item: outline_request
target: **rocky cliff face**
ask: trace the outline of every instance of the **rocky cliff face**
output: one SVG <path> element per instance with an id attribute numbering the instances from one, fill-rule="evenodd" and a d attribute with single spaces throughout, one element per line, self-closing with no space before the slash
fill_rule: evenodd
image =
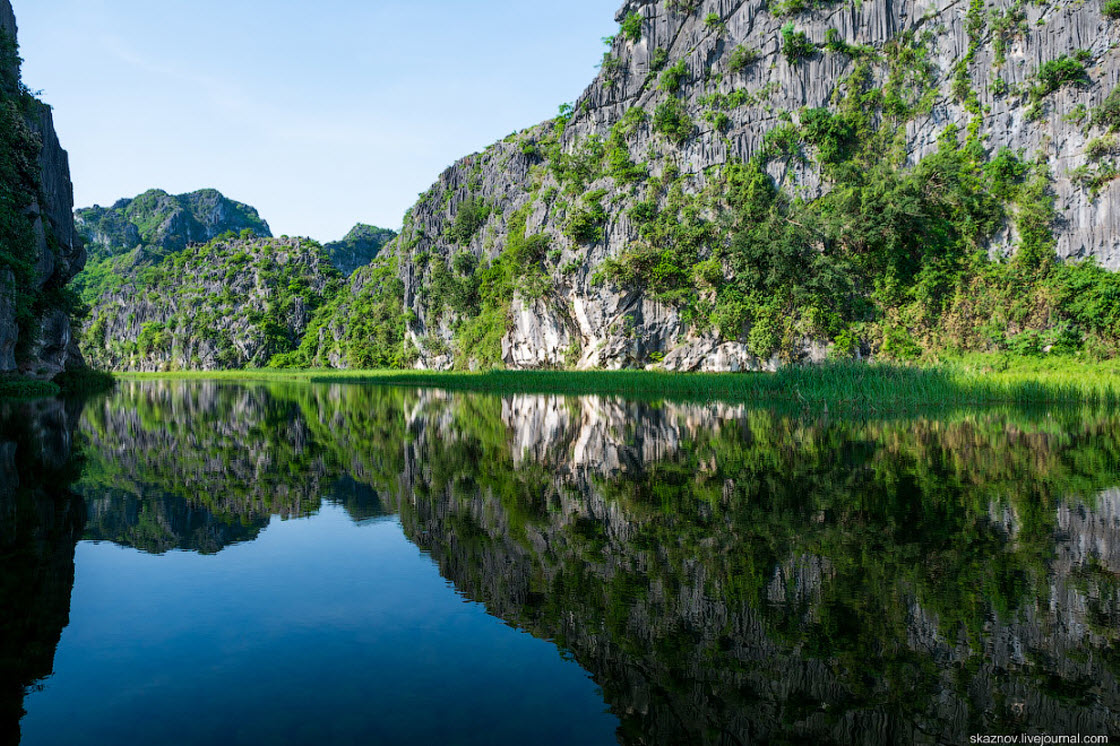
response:
<path id="1" fill-rule="evenodd" d="M 253 207 L 229 199 L 216 190 L 209 189 L 173 196 L 157 188 L 131 199 L 121 199 L 108 209 L 98 206 L 74 210 L 76 229 L 86 242 L 89 256 L 86 268 L 75 278 L 74 285 L 87 305 L 96 306 L 109 295 L 135 279 L 139 273 L 168 256 L 195 244 L 203 244 L 228 233 L 240 235 L 247 231 L 258 237 L 271 237 L 270 228 Z"/>
<path id="2" fill-rule="evenodd" d="M 73 306 L 64 287 L 84 266 L 86 255 L 82 243 L 75 232 L 72 214 L 73 198 L 67 155 L 58 141 L 50 108 L 30 95 L 21 82 L 16 42 L 17 28 L 9 0 L 0 0 L 0 43 L 3 53 L 0 63 L 0 88 L 2 172 L 5 190 L 0 206 L 3 225 L 0 241 L 0 373 L 19 373 L 49 379 L 66 369 L 83 365 L 71 321 Z"/>
<path id="3" fill-rule="evenodd" d="M 82 346 L 92 363 L 113 370 L 159 371 L 188 369 L 209 370 L 267 366 L 275 356 L 294 351 L 317 308 L 338 290 L 342 277 L 330 264 L 318 243 L 303 239 L 252 239 L 231 241 L 219 240 L 203 246 L 190 246 L 143 270 L 120 277 L 120 286 L 105 291 L 91 311 L 83 333 Z"/>
<path id="4" fill-rule="evenodd" d="M 357 224 L 342 240 L 325 244 L 324 248 L 333 265 L 344 275 L 349 276 L 356 270 L 371 263 L 385 246 L 397 236 L 396 232 L 364 224 Z"/>
<path id="5" fill-rule="evenodd" d="M 384 252 L 380 267 L 360 271 L 312 347 L 318 363 L 360 364 L 346 330 L 369 302 L 401 309 L 401 332 L 391 340 L 406 363 L 435 368 L 495 364 L 516 368 L 567 366 L 618 368 L 657 364 L 670 369 L 727 370 L 773 367 L 756 314 L 746 325 L 722 290 L 769 270 L 758 263 L 736 269 L 728 254 L 743 187 L 734 164 L 758 163 L 788 201 L 812 202 L 845 181 L 836 149 L 856 149 L 867 131 L 882 139 L 881 159 L 906 172 L 941 151 L 970 153 L 969 173 L 993 174 L 988 165 L 1005 147 L 1017 163 L 1032 161 L 1040 183 L 1033 197 L 1057 211 L 1042 243 L 1044 253 L 1120 269 L 1120 182 L 1114 180 L 1116 140 L 1108 131 L 1120 122 L 1120 23 L 1104 14 L 1099 0 L 1032 5 L 1004 0 L 867 3 L 790 0 L 628 0 L 616 16 L 621 25 L 594 83 L 560 119 L 520 133 L 450 167 L 408 215 L 402 235 Z M 984 194 L 1007 204 L 968 244 L 1003 257 L 1030 243 L 1027 202 L 994 185 Z M 812 319 L 786 333 L 792 359 L 820 359 L 839 333 Z M 472 273 L 509 255 L 524 268 L 488 305 L 486 291 L 496 283 L 492 272 L 470 286 Z M 852 242 L 846 225 L 806 226 L 809 255 Z M 936 177 L 918 177 L 928 201 L 937 202 Z M 832 125 L 865 118 L 857 135 Z M 482 297 L 453 300 L 455 283 Z M 869 171 L 870 152 L 856 168 Z"/>

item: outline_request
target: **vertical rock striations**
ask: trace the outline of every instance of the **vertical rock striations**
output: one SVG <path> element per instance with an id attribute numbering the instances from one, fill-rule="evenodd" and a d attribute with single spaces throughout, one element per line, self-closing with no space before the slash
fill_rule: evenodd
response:
<path id="1" fill-rule="evenodd" d="M 866 173 L 887 165 L 942 216 L 944 165 L 965 154 L 964 174 L 981 174 L 986 213 L 952 241 L 963 257 L 979 249 L 995 256 L 1014 254 L 1025 245 L 1062 260 L 1092 259 L 1111 270 L 1120 269 L 1119 146 L 1110 131 L 1120 125 L 1120 23 L 1104 13 L 1100 0 L 1028 5 L 1009 0 L 870 3 L 745 0 L 628 0 L 616 16 L 621 26 L 591 87 L 556 120 L 521 132 L 450 167 L 408 213 L 402 233 L 370 268 L 361 270 L 304 347 L 310 363 L 357 366 L 377 362 L 435 368 L 501 365 L 514 368 L 662 366 L 673 369 L 733 370 L 773 367 L 772 351 L 782 346 L 786 360 L 819 359 L 842 333 L 825 321 L 844 288 L 814 291 L 829 301 L 792 324 L 785 309 L 763 318 L 755 310 L 776 299 L 764 256 L 737 268 L 733 238 L 768 215 L 747 210 L 759 186 L 745 165 L 756 164 L 781 195 L 775 205 L 814 203 L 853 177 L 844 162 Z M 806 225 L 796 277 L 827 278 L 814 256 L 841 248 L 858 263 L 872 229 L 855 238 L 825 214 L 821 224 Z M 868 349 L 900 348 L 888 319 Z M 897 194 L 857 216 L 869 223 L 903 201 Z M 926 247 L 944 237 L 920 223 L 897 234 L 923 237 Z M 777 222 L 767 238 L 775 254 L 788 223 Z M 851 274 L 865 298 L 873 292 L 864 272 Z M 833 207 L 859 211 L 859 191 L 854 202 L 836 196 Z M 1010 321 L 1000 332 L 1010 337 L 1021 330 Z M 846 152 L 866 148 L 858 165 Z M 1037 175 L 1028 189 L 1022 167 Z M 882 147 L 867 153 L 870 134 Z M 903 252 L 883 249 L 890 262 Z M 362 324 L 375 333 L 353 333 Z"/>
<path id="2" fill-rule="evenodd" d="M 58 141 L 50 108 L 32 96 L 21 83 L 15 18 L 8 0 L 0 0 L 0 180 L 5 188 L 0 200 L 0 373 L 21 373 L 41 378 L 51 378 L 66 369 L 84 365 L 72 327 L 72 314 L 76 304 L 66 284 L 83 268 L 86 256 L 81 240 L 76 236 L 72 214 L 73 198 L 67 155 Z"/>
<path id="3" fill-rule="evenodd" d="M 146 371 L 231 369 L 267 366 L 278 356 L 289 354 L 297 347 L 311 319 L 323 302 L 336 294 L 343 280 L 318 243 L 305 239 L 246 238 L 234 240 L 218 239 L 204 245 L 192 245 L 141 270 L 118 277 L 118 286 L 102 289 L 82 334 L 82 347 L 92 363 L 109 369 Z"/>

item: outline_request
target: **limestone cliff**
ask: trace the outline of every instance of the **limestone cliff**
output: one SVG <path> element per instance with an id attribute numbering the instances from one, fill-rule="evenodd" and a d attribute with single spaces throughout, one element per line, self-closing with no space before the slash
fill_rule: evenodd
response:
<path id="1" fill-rule="evenodd" d="M 325 244 L 324 249 L 334 265 L 345 275 L 349 276 L 356 270 L 371 263 L 385 246 L 397 236 L 394 231 L 364 224 L 357 224 L 343 239 Z"/>
<path id="2" fill-rule="evenodd" d="M 305 347 L 309 363 L 357 366 L 377 360 L 435 368 L 499 365 L 516 368 L 571 366 L 730 370 L 773 366 L 770 325 L 783 323 L 784 307 L 766 318 L 737 310 L 735 303 L 766 304 L 770 284 L 744 302 L 723 290 L 769 271 L 758 261 L 735 264 L 735 233 L 761 216 L 744 218 L 743 197 L 751 183 L 735 165 L 758 164 L 789 205 L 811 203 L 851 178 L 837 152 L 876 146 L 852 167 L 870 172 L 878 157 L 910 177 L 928 204 L 942 199 L 941 170 L 919 166 L 938 154 L 969 153 L 970 162 L 956 173 L 990 179 L 974 194 L 990 203 L 980 228 L 954 239 L 961 255 L 980 249 L 999 258 L 1029 245 L 1065 261 L 1089 258 L 1110 269 L 1120 269 L 1120 194 L 1114 157 L 1120 147 L 1109 129 L 1120 124 L 1120 23 L 1103 13 L 1101 1 L 1028 4 L 1007 0 L 863 3 L 792 0 L 628 0 L 616 15 L 620 25 L 595 81 L 562 117 L 513 136 L 450 167 L 407 215 L 402 234 L 371 268 L 360 270 Z M 855 354 L 905 348 L 896 337 L 920 336 L 920 323 L 888 309 L 874 332 L 818 319 L 809 314 L 784 331 L 792 359 L 819 359 L 838 341 Z M 796 274 L 824 278 L 818 259 L 846 246 L 858 267 L 863 246 L 834 211 L 806 229 Z M 1038 178 L 1015 197 L 994 174 L 1006 162 L 1019 182 L 1028 161 Z M 370 309 L 377 309 L 381 348 L 350 331 L 358 323 L 369 325 Z M 877 209 L 864 200 L 860 219 L 867 222 L 901 204 L 895 194 Z M 900 228 L 916 236 L 915 252 L 937 240 L 938 230 Z M 999 344 L 1026 329 L 1011 319 L 994 332 Z M 788 223 L 769 222 L 775 245 Z M 856 269 L 848 280 L 859 285 L 867 273 Z M 1036 205 L 1047 215 L 1031 225 Z M 826 303 L 819 316 L 839 313 Z"/>
<path id="3" fill-rule="evenodd" d="M 76 305 L 66 286 L 70 279 L 83 268 L 86 256 L 81 240 L 76 235 L 72 216 L 73 196 L 67 156 L 56 135 L 50 108 L 31 95 L 21 81 L 15 18 L 9 0 L 0 0 L 0 180 L 5 188 L 0 198 L 0 374 L 21 373 L 40 378 L 52 378 L 65 369 L 84 366 L 72 327 L 72 314 Z"/>
<path id="4" fill-rule="evenodd" d="M 298 345 L 311 318 L 326 298 L 335 295 L 342 279 L 317 242 L 304 239 L 221 239 L 185 248 L 140 271 L 119 277 L 119 285 L 105 291 L 92 309 L 82 335 L 82 347 L 92 363 L 110 370 L 162 371 L 191 369 L 204 370 L 264 367 L 278 355 L 289 353 Z"/>

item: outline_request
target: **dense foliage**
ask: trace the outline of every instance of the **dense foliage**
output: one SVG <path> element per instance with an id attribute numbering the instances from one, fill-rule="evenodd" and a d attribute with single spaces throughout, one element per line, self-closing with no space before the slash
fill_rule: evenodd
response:
<path id="1" fill-rule="evenodd" d="M 311 321 L 299 347 L 293 354 L 277 357 L 271 362 L 274 367 L 330 367 L 345 359 L 352 367 L 369 368 L 405 368 L 415 357 L 415 351 L 407 336 L 407 325 L 410 318 L 404 308 L 404 286 L 397 274 L 396 258 L 383 257 L 357 272 L 351 281 L 325 303 Z"/>
<path id="2" fill-rule="evenodd" d="M 154 188 L 132 199 L 122 199 L 109 208 L 97 206 L 75 210 L 75 227 L 86 242 L 88 257 L 85 269 L 75 277 L 73 283 L 85 303 L 94 305 L 129 282 L 137 273 L 192 244 L 202 244 L 222 234 L 248 231 L 257 236 L 271 237 L 270 228 L 254 208 L 227 198 L 216 190 L 208 189 L 180 195 L 172 195 Z"/>
<path id="3" fill-rule="evenodd" d="M 710 175 L 706 192 L 689 195 L 672 169 L 647 182 L 646 196 L 629 211 L 642 241 L 603 267 L 607 277 L 679 306 L 698 328 L 713 328 L 728 340 L 743 339 L 757 357 L 794 356 L 807 339 L 827 339 L 839 358 L 872 352 L 897 360 L 974 351 L 1005 351 L 1028 355 L 1059 352 L 1109 358 L 1120 352 L 1120 278 L 1089 262 L 1061 263 L 1055 259 L 1052 226 L 1056 217 L 1047 165 L 1006 150 L 986 152 L 972 134 L 946 129 L 938 151 L 912 166 L 896 148 L 897 136 L 907 120 L 928 106 L 928 67 L 922 42 L 904 36 L 889 51 L 892 74 L 881 88 L 873 85 L 869 61 L 861 62 L 845 82 L 834 107 L 801 110 L 765 134 L 763 150 L 748 163 L 734 163 Z M 801 165 L 816 160 L 829 186 L 817 200 L 797 199 L 777 188 L 770 174 L 773 165 Z M 1041 68 L 1038 84 L 1046 93 L 1085 75 L 1080 62 L 1063 57 Z M 987 256 L 989 241 L 1008 221 L 1015 226 L 1018 245 L 1013 259 Z M 683 104 L 671 97 L 659 107 L 653 126 L 665 132 Z M 1095 115 L 1100 125 L 1112 125 L 1110 96 Z"/>
<path id="4" fill-rule="evenodd" d="M 118 294 L 103 300 L 94 308 L 82 338 L 82 349 L 91 361 L 115 369 L 165 370 L 263 367 L 275 357 L 295 352 L 314 313 L 341 289 L 342 277 L 329 263 L 320 245 L 305 239 L 257 239 L 247 232 L 242 236 L 223 236 L 208 244 L 188 247 L 140 271 Z"/>
<path id="5" fill-rule="evenodd" d="M 369 264 L 378 256 L 382 249 L 396 237 L 395 231 L 364 224 L 357 224 L 342 240 L 325 244 L 323 248 L 331 262 L 342 274 L 348 276 L 356 270 Z"/>

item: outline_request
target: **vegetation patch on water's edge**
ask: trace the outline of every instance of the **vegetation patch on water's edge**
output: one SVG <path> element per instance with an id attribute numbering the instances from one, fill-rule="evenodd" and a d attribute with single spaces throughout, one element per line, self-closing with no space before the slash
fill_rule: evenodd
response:
<path id="1" fill-rule="evenodd" d="M 6 376 L 0 375 L 0 399 L 34 399 L 60 396 L 97 394 L 112 390 L 116 384 L 115 376 L 105 372 L 89 369 L 64 371 L 52 381 L 47 381 L 12 375 Z"/>
<path id="2" fill-rule="evenodd" d="M 1120 405 L 1120 362 L 1088 363 L 1069 361 L 1023 362 L 995 356 L 978 356 L 930 367 L 883 364 L 837 363 L 814 367 L 788 367 L 776 373 L 724 374 L 687 374 L 644 371 L 494 371 L 477 373 L 414 371 L 235 371 L 220 373 L 183 373 L 129 374 L 124 377 L 157 379 L 184 378 L 239 380 L 298 380 L 320 383 L 364 383 L 500 393 L 541 393 L 583 395 L 604 394 L 631 397 L 713 401 L 851 409 L 883 410 L 915 407 L 1005 404 L 1037 404 Z"/>

